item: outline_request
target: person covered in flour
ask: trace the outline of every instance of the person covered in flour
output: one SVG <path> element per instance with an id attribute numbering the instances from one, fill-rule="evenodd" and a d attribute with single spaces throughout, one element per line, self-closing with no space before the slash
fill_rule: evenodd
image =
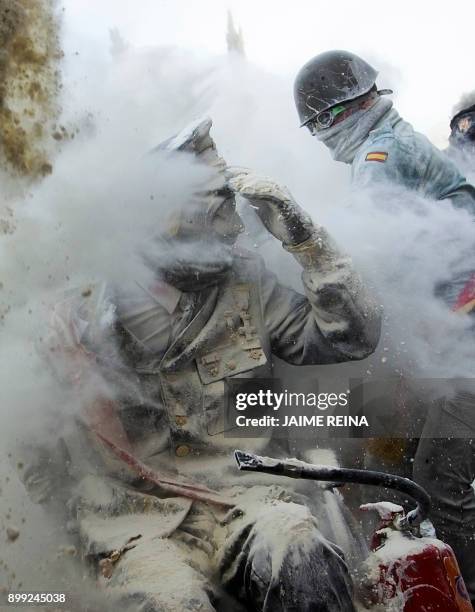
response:
<path id="1" fill-rule="evenodd" d="M 95 395 L 83 392 L 84 412 L 77 432 L 64 442 L 58 469 L 53 471 L 51 455 L 32 462 L 24 472 L 25 485 L 38 500 L 58 505 L 60 498 L 67 507 L 81 553 L 115 609 L 154 612 L 208 612 L 218 610 L 354 612 L 352 583 L 342 550 L 327 538 L 319 519 L 319 492 L 312 486 L 277 483 L 270 476 L 241 474 L 236 468 L 232 450 L 244 442 L 229 437 L 223 419 L 224 381 L 236 377 L 271 378 L 274 355 L 294 365 L 325 364 L 364 359 L 374 351 L 380 334 L 380 314 L 347 257 L 296 202 L 284 187 L 248 171 L 228 169 L 210 136 L 211 120 L 205 118 L 159 146 L 157 152 L 191 156 L 212 170 L 207 189 L 200 192 L 200 206 L 177 211 L 145 257 L 156 278 L 149 286 L 130 283 L 115 287 L 100 284 L 69 296 L 55 308 L 50 356 L 63 364 L 73 360 L 78 395 L 83 381 L 98 372 L 115 391 L 111 395 L 99 386 Z M 241 250 L 235 242 L 243 226 L 234 204 L 237 193 L 253 206 L 268 231 L 302 267 L 302 292 L 291 290 L 265 268 L 258 255 Z M 286 456 L 285 443 L 262 437 L 246 441 L 245 448 Z M 105 339 L 115 339 L 115 350 L 104 351 Z M 63 483 L 60 495 L 54 491 L 58 479 Z"/>
<path id="2" fill-rule="evenodd" d="M 357 193 L 364 191 L 376 205 L 385 202 L 392 193 L 399 201 L 415 193 L 428 200 L 447 200 L 454 206 L 475 214 L 475 189 L 462 174 L 468 167 L 460 163 L 461 147 L 468 154 L 473 146 L 473 100 L 464 101 L 452 121 L 451 149 L 445 154 L 399 116 L 391 101 L 383 96 L 392 90 L 378 90 L 376 83 L 378 72 L 363 59 L 348 51 L 335 50 L 322 53 L 309 60 L 297 74 L 294 86 L 294 95 L 301 126 L 305 126 L 316 139 L 328 147 L 334 159 L 351 165 L 352 186 Z M 413 461 L 413 478 L 431 494 L 433 505 L 431 518 L 440 537 L 452 546 L 457 556 L 471 598 L 475 603 L 475 496 L 472 484 L 475 478 L 475 395 L 472 388 L 459 381 L 456 396 L 448 400 L 442 398 L 430 406 Z M 475 276 L 471 267 L 434 287 L 434 296 L 442 298 L 452 311 L 468 314 L 475 312 Z"/>
<path id="3" fill-rule="evenodd" d="M 450 128 L 449 145 L 445 151 L 448 156 L 460 169 L 469 179 L 473 181 L 475 177 L 475 94 L 473 91 L 462 96 L 453 109 L 453 115 L 450 122 Z"/>
<path id="4" fill-rule="evenodd" d="M 328 147 L 334 160 L 351 165 L 352 183 L 355 188 L 374 188 L 391 185 L 416 191 L 422 196 L 439 200 L 450 198 L 455 206 L 465 207 L 475 213 L 475 190 L 465 179 L 455 165 L 423 135 L 415 131 L 409 123 L 401 118 L 390 100 L 382 96 L 393 93 L 390 89 L 378 90 L 376 83 L 378 72 L 366 61 L 353 53 L 342 50 L 333 50 L 319 54 L 308 61 L 297 74 L 294 85 L 294 96 L 301 127 L 306 127 L 315 138 Z"/>

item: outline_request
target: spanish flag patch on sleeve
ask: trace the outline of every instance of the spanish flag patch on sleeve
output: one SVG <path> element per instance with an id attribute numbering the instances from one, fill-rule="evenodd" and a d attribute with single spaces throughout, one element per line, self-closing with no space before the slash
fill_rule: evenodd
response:
<path id="1" fill-rule="evenodd" d="M 374 151 L 376 152 L 370 152 L 366 155 L 365 160 L 366 161 L 371 161 L 382 162 L 382 163 L 386 162 L 386 161 L 388 157 L 388 153 L 386 152 Z"/>

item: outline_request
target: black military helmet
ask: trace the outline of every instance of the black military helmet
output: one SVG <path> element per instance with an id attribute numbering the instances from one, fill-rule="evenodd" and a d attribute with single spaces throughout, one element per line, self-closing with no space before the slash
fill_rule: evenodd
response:
<path id="1" fill-rule="evenodd" d="M 302 126 L 306 125 L 313 120 L 320 113 L 335 105 L 350 101 L 369 92 L 373 88 L 378 73 L 375 69 L 362 59 L 353 53 L 341 50 L 335 50 L 322 53 L 309 60 L 301 69 L 297 75 L 294 85 L 294 93 L 295 101 Z"/>

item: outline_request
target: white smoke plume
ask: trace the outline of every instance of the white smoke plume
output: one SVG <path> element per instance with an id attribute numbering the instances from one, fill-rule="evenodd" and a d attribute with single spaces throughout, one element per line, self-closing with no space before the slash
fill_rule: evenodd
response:
<path id="1" fill-rule="evenodd" d="M 350 192 L 348 167 L 333 162 L 324 147 L 299 128 L 292 98 L 292 75 L 274 76 L 239 58 L 201 57 L 176 48 L 135 49 L 114 32 L 112 40 L 113 55 L 81 48 L 77 55 L 65 40 L 66 55 L 63 66 L 63 123 L 74 138 L 62 139 L 51 176 L 16 198 L 4 194 L 13 213 L 11 221 L 14 231 L 0 238 L 1 371 L 0 441 L 20 439 L 35 430 L 40 439 L 64 401 L 35 348 L 47 325 L 48 306 L 62 291 L 103 278 L 115 281 L 148 274 L 139 254 L 140 248 L 171 210 L 185 201 L 206 178 L 206 172 L 185 160 L 170 160 L 146 155 L 149 150 L 206 112 L 214 121 L 212 132 L 220 153 L 230 165 L 244 165 L 284 183 L 318 223 L 325 224 L 344 250 L 349 252 L 386 309 L 385 326 L 378 355 L 361 364 L 316 370 L 318 376 L 338 371 L 343 378 L 352 373 L 393 375 L 409 364 L 422 376 L 471 376 L 474 353 L 469 318 L 454 316 L 443 302 L 434 296 L 434 287 L 460 269 L 475 268 L 473 252 L 473 221 L 467 212 L 454 210 L 449 203 L 425 202 L 401 192 L 376 202 Z M 275 240 L 259 234 L 256 242 L 269 265 L 280 274 L 282 282 L 297 285 L 296 265 Z M 0 577 L 8 587 L 18 586 L 19 577 L 40 553 L 33 545 L 28 553 L 22 548 L 16 577 L 0 566 Z M 3 517 L 0 537 L 5 539 L 9 504 L 28 504 L 9 476 L 10 502 L 0 502 Z M 14 546 L 24 546 L 21 533 L 18 541 L 9 543 L 9 554 L 14 556 Z M 38 512 L 28 507 L 32 522 L 39 521 Z"/>

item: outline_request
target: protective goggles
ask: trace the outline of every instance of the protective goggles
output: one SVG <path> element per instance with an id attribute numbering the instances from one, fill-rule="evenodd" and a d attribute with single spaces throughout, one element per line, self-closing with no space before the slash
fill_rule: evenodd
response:
<path id="1" fill-rule="evenodd" d="M 470 113 L 472 114 L 463 115 L 457 119 L 454 123 L 452 127 L 452 132 L 458 132 L 463 135 L 464 135 L 471 131 L 475 126 L 475 113 Z"/>
<path id="2" fill-rule="evenodd" d="M 379 96 L 394 93 L 389 89 L 384 89 L 380 90 L 372 90 L 368 93 L 344 104 L 336 105 L 319 113 L 305 124 L 313 135 L 322 130 L 327 129 L 333 125 L 337 119 L 342 120 L 360 108 L 365 108 L 373 103 L 374 99 Z"/>
<path id="3" fill-rule="evenodd" d="M 342 105 L 338 105 L 331 108 L 320 113 L 310 122 L 307 125 L 308 128 L 313 135 L 318 131 L 329 128 L 334 122 L 337 117 L 348 108 Z"/>

